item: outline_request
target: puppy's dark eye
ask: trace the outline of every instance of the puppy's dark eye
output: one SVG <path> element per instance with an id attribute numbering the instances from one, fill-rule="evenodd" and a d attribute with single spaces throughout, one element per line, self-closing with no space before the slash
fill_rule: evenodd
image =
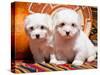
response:
<path id="1" fill-rule="evenodd" d="M 32 27 L 30 27 L 31 32 L 34 28 Z"/>
<path id="2" fill-rule="evenodd" d="M 41 26 L 41 29 L 44 29 L 44 26 Z"/>
<path id="3" fill-rule="evenodd" d="M 60 25 L 61 27 L 65 25 L 65 23 L 61 23 Z"/>
<path id="4" fill-rule="evenodd" d="M 72 25 L 74 28 L 76 26 L 73 22 Z"/>

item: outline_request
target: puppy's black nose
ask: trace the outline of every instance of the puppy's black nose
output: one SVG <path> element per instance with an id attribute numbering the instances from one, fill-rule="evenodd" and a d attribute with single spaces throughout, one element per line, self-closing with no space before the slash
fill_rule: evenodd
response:
<path id="1" fill-rule="evenodd" d="M 40 35 L 38 34 L 36 34 L 36 38 L 39 39 Z"/>
<path id="2" fill-rule="evenodd" d="M 66 35 L 69 35 L 70 32 L 66 32 Z"/>

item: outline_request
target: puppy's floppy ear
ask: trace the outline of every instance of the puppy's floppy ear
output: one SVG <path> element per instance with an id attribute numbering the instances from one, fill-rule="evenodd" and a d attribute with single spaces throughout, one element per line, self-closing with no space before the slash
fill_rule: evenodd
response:
<path id="1" fill-rule="evenodd" d="M 29 16 L 26 16 L 24 20 L 24 27 L 26 27 L 29 23 Z"/>
<path id="2" fill-rule="evenodd" d="M 78 26 L 81 31 L 82 29 L 82 24 L 81 26 L 82 21 L 82 17 L 78 12 Z"/>
<path id="3" fill-rule="evenodd" d="M 52 31 L 52 19 L 50 15 L 46 14 L 47 17 L 46 20 L 47 21 L 49 30 Z"/>
<path id="4" fill-rule="evenodd" d="M 47 43 L 48 41 L 47 45 L 51 47 L 53 47 L 53 41 L 52 43 L 53 39 L 53 28 L 52 19 L 50 15 L 46 14 L 47 16 L 46 20 L 48 23 L 49 33 L 47 35 Z"/>
<path id="5" fill-rule="evenodd" d="M 55 28 L 57 24 L 58 20 L 57 22 L 58 18 L 58 15 L 57 17 L 56 12 L 54 12 L 51 14 L 52 22 L 53 33 L 55 33 Z"/>
<path id="6" fill-rule="evenodd" d="M 28 34 L 27 27 L 29 23 L 29 16 L 26 16 L 24 20 L 24 28 L 26 33 Z"/>
<path id="7" fill-rule="evenodd" d="M 24 20 L 24 27 L 27 29 L 31 21 L 32 17 L 33 14 L 29 14 L 31 15 L 26 16 Z"/>

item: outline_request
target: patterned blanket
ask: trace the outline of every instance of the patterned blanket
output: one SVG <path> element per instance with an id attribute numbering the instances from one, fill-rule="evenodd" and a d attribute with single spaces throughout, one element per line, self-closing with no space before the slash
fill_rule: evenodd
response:
<path id="1" fill-rule="evenodd" d="M 11 72 L 18 73 L 25 73 L 38 72 L 45 72 L 58 71 L 70 70 L 74 70 L 87 69 L 96 69 L 97 67 L 97 62 L 95 61 L 91 62 L 87 62 L 80 66 L 76 66 L 71 64 L 62 64 L 58 65 L 54 64 L 42 64 L 38 63 L 32 64 L 21 62 L 17 62 L 14 64 L 13 62 L 13 66 L 11 70 L 13 71 Z"/>

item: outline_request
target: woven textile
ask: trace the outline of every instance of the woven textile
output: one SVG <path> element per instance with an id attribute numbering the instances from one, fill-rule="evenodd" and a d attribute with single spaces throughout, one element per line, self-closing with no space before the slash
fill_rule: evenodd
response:
<path id="1" fill-rule="evenodd" d="M 44 72 L 57 71 L 71 70 L 75 70 L 86 69 L 93 69 L 97 68 L 97 62 L 95 61 L 91 62 L 87 62 L 80 66 L 76 66 L 71 64 L 62 64 L 58 65 L 54 64 L 38 64 L 40 63 L 30 64 L 25 63 L 21 62 L 23 63 L 16 62 L 16 66 L 15 64 L 12 70 L 12 72 L 19 73 L 26 73 L 39 72 Z"/>

